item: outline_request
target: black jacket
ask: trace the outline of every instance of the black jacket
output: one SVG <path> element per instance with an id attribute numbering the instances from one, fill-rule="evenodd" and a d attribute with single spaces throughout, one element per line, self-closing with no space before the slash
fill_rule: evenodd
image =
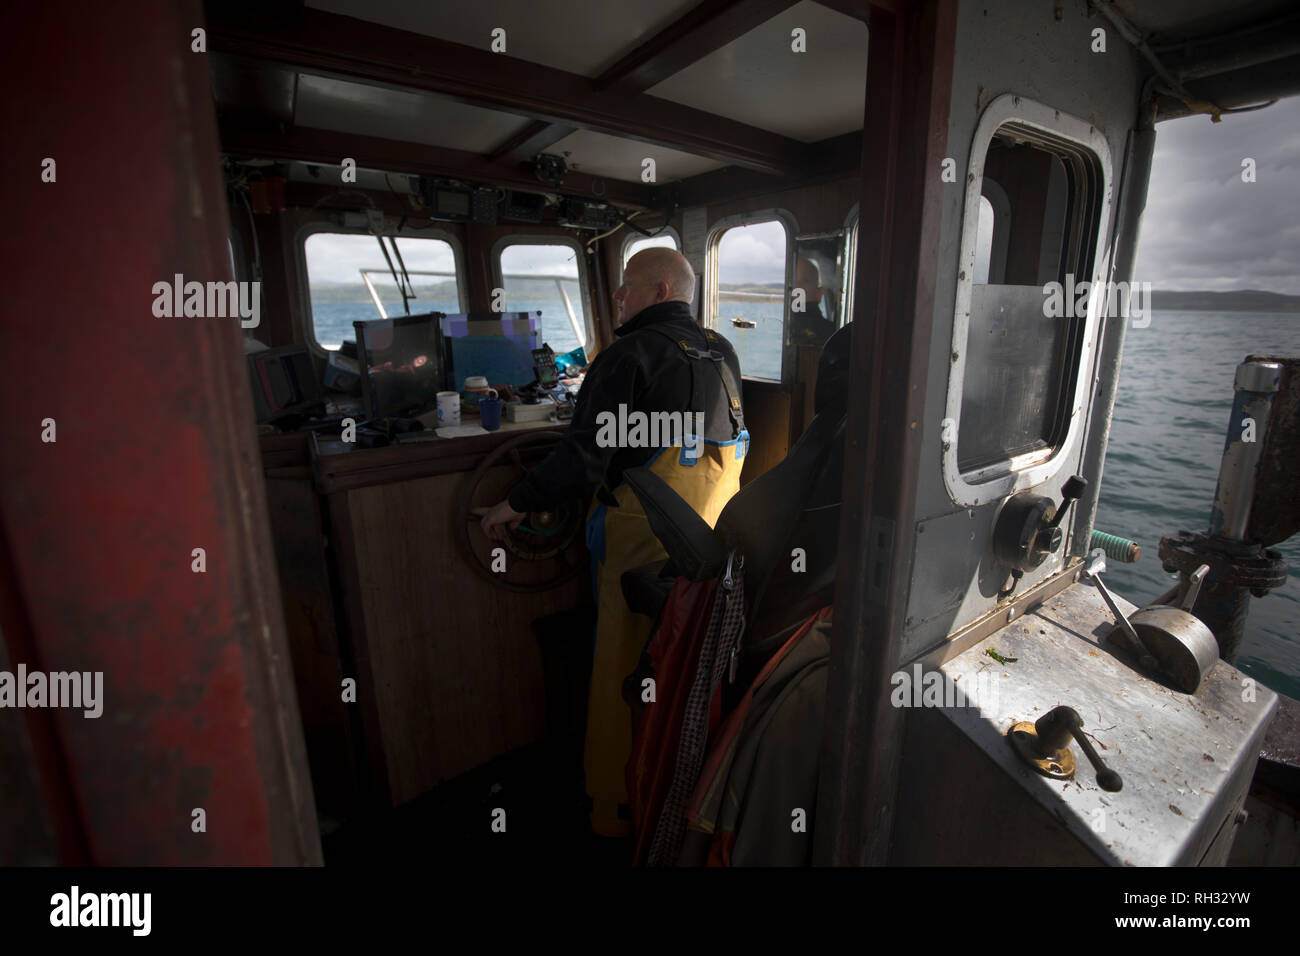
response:
<path id="1" fill-rule="evenodd" d="M 574 417 L 562 440 L 509 494 L 510 507 L 521 512 L 544 510 L 598 487 L 603 481 L 611 489 L 619 484 L 624 469 L 645 464 L 655 453 L 656 448 L 597 447 L 598 415 L 606 411 L 616 414 L 621 403 L 631 413 L 704 411 L 704 437 L 723 442 L 736 437 L 726 391 L 712 361 L 690 359 L 677 343 L 683 340 L 696 349 L 720 351 L 729 370 L 735 400 L 741 401 L 739 361 L 730 343 L 719 334 L 710 346 L 686 303 L 673 301 L 647 307 L 614 332 L 618 338 L 595 358 L 588 370 L 577 399 Z M 691 408 L 693 375 L 700 376 L 704 399 L 703 408 Z M 671 333 L 671 339 L 657 330 Z"/>
<path id="2" fill-rule="evenodd" d="M 836 331 L 836 325 L 824 316 L 819 303 L 808 303 L 811 307 L 800 313 L 792 313 L 791 332 L 791 340 L 794 345 L 809 346 L 822 346 Z"/>

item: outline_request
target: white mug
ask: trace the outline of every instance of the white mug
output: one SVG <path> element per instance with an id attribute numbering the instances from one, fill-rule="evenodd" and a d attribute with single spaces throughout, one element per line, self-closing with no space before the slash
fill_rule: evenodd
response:
<path id="1" fill-rule="evenodd" d="M 460 394 L 454 391 L 437 392 L 437 418 L 440 426 L 451 426 L 460 424 Z"/>

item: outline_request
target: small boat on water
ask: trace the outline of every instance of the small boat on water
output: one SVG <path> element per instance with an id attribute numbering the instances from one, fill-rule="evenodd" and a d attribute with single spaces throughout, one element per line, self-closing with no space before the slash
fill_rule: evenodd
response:
<path id="1" fill-rule="evenodd" d="M 700 851 L 697 862 L 1183 866 L 1298 861 L 1297 705 L 1233 666 L 1249 606 L 1287 578 L 1276 545 L 1299 530 L 1300 357 L 1267 353 L 1238 356 L 1233 412 L 1207 528 L 1169 533 L 1155 556 L 1179 582 L 1142 609 L 1105 588 L 1103 562 L 1137 559 L 1125 528 L 1094 528 L 1129 316 L 1116 295 L 1079 295 L 1049 318 L 1048 287 L 1130 288 L 1158 123 L 1200 112 L 1221 121 L 1300 92 L 1300 21 L 1290 0 L 1106 2 L 903 0 L 692 4 L 674 0 L 138 4 L 126 8 L 51 0 L 10 11 L 4 61 L 19 75 L 57 78 L 9 85 L 24 123 L 5 131 L 16 194 L 4 252 L 23 267 L 5 307 L 23 354 L 0 381 L 7 460 L 0 486 L 0 671 L 98 672 L 105 720 L 62 709 L 29 721 L 1 702 L 0 863 L 351 865 L 450 858 L 625 865 L 590 835 L 580 798 L 591 636 L 587 502 L 532 514 L 499 545 L 479 532 L 475 509 L 499 500 L 559 439 L 548 421 L 504 421 L 492 432 L 416 442 L 389 439 L 475 376 L 513 387 L 532 385 L 541 343 L 594 356 L 617 340 L 614 301 L 631 254 L 657 244 L 681 251 L 698 276 L 694 317 L 709 333 L 757 324 L 721 311 L 720 274 L 777 290 L 787 334 L 806 294 L 842 357 L 783 334 L 741 371 L 747 442 L 735 522 L 703 530 L 655 524 L 672 559 L 623 584 L 651 619 L 665 607 L 658 587 L 731 589 L 761 566 L 775 599 L 741 622 L 740 650 L 767 654 L 773 614 L 792 608 L 821 644 L 815 712 L 771 760 L 800 760 L 809 802 L 790 808 L 756 757 L 743 786 L 786 832 L 779 861 L 735 819 L 737 842 Z M 674 777 L 675 797 L 636 818 L 664 820 L 725 789 L 748 718 L 739 704 L 705 767 Z M 76 22 L 76 55 L 51 57 L 45 37 L 65 37 Z M 827 368 L 844 378 L 841 404 L 822 402 Z M 201 808 L 212 835 L 173 821 Z M 815 262 L 819 286 L 798 278 L 802 261 Z"/>

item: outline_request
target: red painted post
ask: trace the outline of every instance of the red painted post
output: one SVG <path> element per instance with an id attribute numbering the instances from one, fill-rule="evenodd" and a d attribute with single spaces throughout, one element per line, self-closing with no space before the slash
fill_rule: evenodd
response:
<path id="1" fill-rule="evenodd" d="M 199 3 L 147 0 L 124 6 L 56 1 L 20 5 L 9 12 L 0 47 L 6 78 L 0 151 L 9 220 L 0 238 L 0 258 L 7 266 L 2 304 L 6 369 L 0 377 L 0 540 L 8 553 L 1 612 L 10 665 L 45 671 L 103 671 L 102 716 L 90 719 L 72 708 L 29 712 L 49 725 L 48 739 L 31 734 L 64 860 L 104 864 L 319 864 L 320 846 L 271 549 L 238 318 L 156 318 L 152 286 L 178 275 L 201 282 L 229 280 L 226 217 L 206 53 L 192 51 L 193 30 L 203 26 Z M 0 733 L 14 727 L 19 711 L 0 710 Z M 206 571 L 193 571 L 197 548 L 204 548 Z M 193 828 L 197 808 L 207 817 L 204 833 Z"/>

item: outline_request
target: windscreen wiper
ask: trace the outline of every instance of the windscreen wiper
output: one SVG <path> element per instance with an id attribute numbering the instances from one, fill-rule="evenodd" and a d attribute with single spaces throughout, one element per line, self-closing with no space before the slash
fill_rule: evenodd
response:
<path id="1" fill-rule="evenodd" d="M 403 300 L 403 306 L 405 314 L 410 315 L 409 299 L 416 297 L 410 288 L 409 277 L 396 245 L 395 237 L 392 238 L 394 252 L 402 269 L 402 274 L 400 278 L 382 236 L 377 235 L 376 237 L 395 283 Z"/>

